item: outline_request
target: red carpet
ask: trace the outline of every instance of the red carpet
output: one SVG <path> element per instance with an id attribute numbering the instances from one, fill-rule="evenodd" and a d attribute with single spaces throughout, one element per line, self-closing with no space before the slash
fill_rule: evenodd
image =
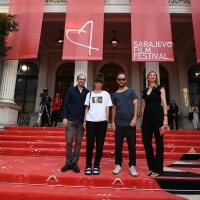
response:
<path id="1" fill-rule="evenodd" d="M 81 154 L 79 165 L 82 171 L 77 174 L 72 171 L 61 173 L 60 168 L 65 164 L 65 147 L 64 128 L 17 127 L 5 127 L 0 133 L 0 200 L 22 199 L 33 200 L 40 199 L 44 200 L 49 199 L 59 200 L 64 199 L 90 199 L 113 200 L 117 199 L 121 200 L 128 199 L 146 199 L 175 200 L 188 199 L 178 196 L 180 194 L 200 195 L 200 165 L 199 161 L 200 157 L 200 131 L 170 131 L 165 134 L 165 172 L 161 177 L 153 178 L 146 176 L 146 164 L 144 150 L 141 140 L 141 135 L 140 130 L 137 130 L 137 165 L 138 177 L 133 177 L 129 174 L 128 167 L 128 155 L 126 142 L 124 142 L 123 154 L 125 158 L 123 164 L 122 173 L 116 176 L 112 174 L 114 163 L 114 139 L 112 130 L 108 129 L 101 166 L 101 171 L 100 175 L 87 176 L 84 174 L 85 162 L 85 136 L 83 139 Z"/>

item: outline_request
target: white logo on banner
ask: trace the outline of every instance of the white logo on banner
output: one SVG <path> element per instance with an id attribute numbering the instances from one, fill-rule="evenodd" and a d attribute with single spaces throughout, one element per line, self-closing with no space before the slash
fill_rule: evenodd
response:
<path id="1" fill-rule="evenodd" d="M 91 50 L 95 50 L 99 51 L 99 49 L 97 48 L 92 47 L 92 42 L 93 26 L 93 21 L 89 21 L 80 28 L 82 29 L 70 29 L 66 30 L 66 36 L 69 41 L 77 45 L 82 46 L 89 49 L 89 55 L 91 55 Z M 70 39 L 68 34 L 70 33 L 68 32 L 78 32 L 78 34 L 82 33 L 86 33 L 87 32 L 83 29 L 88 25 L 90 24 L 91 25 L 90 34 L 90 39 L 89 44 L 88 46 L 74 41 Z"/>
<path id="2" fill-rule="evenodd" d="M 150 41 L 134 41 L 133 44 L 134 59 L 149 59 L 168 60 L 166 53 L 158 53 L 154 52 L 155 48 L 157 50 L 159 48 L 171 48 L 173 47 L 173 43 L 172 42 L 158 41 L 154 42 Z"/>

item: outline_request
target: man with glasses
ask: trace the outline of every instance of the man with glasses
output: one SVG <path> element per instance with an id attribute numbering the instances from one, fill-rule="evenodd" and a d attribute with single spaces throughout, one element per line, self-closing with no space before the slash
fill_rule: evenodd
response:
<path id="1" fill-rule="evenodd" d="M 124 138 L 125 136 L 128 144 L 129 156 L 129 171 L 132 176 L 136 176 L 138 175 L 135 167 L 136 165 L 136 125 L 138 109 L 138 99 L 136 94 L 134 90 L 126 86 L 126 78 L 124 73 L 123 72 L 119 72 L 116 77 L 116 80 L 118 84 L 119 88 L 113 95 L 112 98 L 113 105 L 112 110 L 112 127 L 115 132 L 115 169 L 113 170 L 113 174 L 119 174 L 122 169 L 122 162 L 123 160 L 122 155 L 122 151 Z"/>
<path id="2" fill-rule="evenodd" d="M 66 128 L 65 134 L 66 140 L 66 162 L 64 166 L 61 169 L 62 172 L 65 172 L 71 169 L 76 173 L 77 173 L 81 172 L 77 164 L 78 163 L 81 145 L 81 143 L 84 132 L 83 124 L 85 111 L 85 107 L 84 103 L 86 98 L 86 94 L 90 91 L 84 87 L 86 81 L 86 77 L 82 74 L 81 74 L 77 76 L 77 85 L 74 87 L 69 88 L 66 94 L 64 103 L 63 108 L 63 124 Z M 75 137 L 75 142 L 74 149 L 72 152 L 72 144 Z"/>

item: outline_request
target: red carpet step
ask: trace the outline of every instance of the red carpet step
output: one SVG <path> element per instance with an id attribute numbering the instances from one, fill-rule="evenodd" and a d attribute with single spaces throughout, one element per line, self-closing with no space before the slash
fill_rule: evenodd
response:
<path id="1" fill-rule="evenodd" d="M 122 171 L 118 176 L 111 174 L 114 167 L 114 159 L 103 158 L 101 164 L 101 172 L 99 176 L 92 175 L 87 177 L 84 173 L 85 163 L 84 157 L 80 159 L 79 164 L 81 172 L 77 174 L 72 171 L 62 172 L 60 170 L 66 159 L 59 157 L 38 157 L 16 156 L 1 156 L 0 181 L 0 197 L 5 197 L 6 194 L 7 199 L 21 198 L 28 199 L 32 199 L 40 196 L 41 199 L 54 199 L 61 199 L 65 197 L 67 199 L 101 199 L 105 194 L 104 198 L 111 199 L 137 199 L 139 194 L 141 199 L 147 199 L 151 200 L 156 199 L 172 199 L 176 200 L 183 199 L 173 195 L 163 190 L 159 185 L 156 180 L 146 175 L 146 160 L 138 160 L 137 165 L 138 177 L 132 177 L 128 170 L 128 161 L 126 158 L 122 167 Z M 165 165 L 169 165 L 174 162 L 171 160 L 165 161 Z M 65 195 L 61 192 L 65 190 Z M 50 197 L 47 194 L 48 189 Z M 147 196 L 151 193 L 151 197 Z M 76 193 L 71 193 L 72 191 Z"/>
<path id="2" fill-rule="evenodd" d="M 62 128 L 42 127 L 5 127 L 3 131 L 0 131 L 0 155 L 17 155 L 40 156 L 65 156 L 65 129 L 61 127 Z M 193 152 L 200 153 L 200 142 L 199 138 L 200 136 L 199 131 L 185 131 L 181 130 L 179 131 L 169 131 L 164 135 L 165 147 L 164 145 L 165 154 L 164 155 L 165 159 L 179 159 L 183 153 Z M 104 148 L 103 157 L 108 158 L 114 158 L 114 134 L 112 130 L 108 129 L 105 142 Z M 145 159 L 144 149 L 141 138 L 141 130 L 137 130 L 137 134 L 136 135 L 137 139 L 136 143 L 137 155 L 137 159 Z M 86 138 L 84 134 L 82 145 L 82 150 L 80 156 L 85 157 Z M 128 159 L 128 147 L 125 141 L 123 149 L 123 156 Z"/>
<path id="3" fill-rule="evenodd" d="M 164 137 L 165 150 L 164 173 L 157 178 L 153 178 L 146 175 L 146 163 L 144 149 L 141 138 L 141 130 L 137 130 L 137 165 L 138 177 L 132 177 L 129 172 L 128 161 L 128 150 L 126 142 L 124 142 L 123 154 L 124 160 L 121 173 L 116 176 L 111 173 L 114 167 L 114 134 L 112 130 L 108 128 L 100 171 L 100 175 L 87 176 L 84 174 L 86 139 L 84 134 L 82 145 L 79 164 L 81 172 L 77 174 L 70 170 L 64 173 L 60 171 L 65 162 L 65 129 L 61 127 L 59 128 L 47 127 L 5 127 L 0 133 L 0 199 L 4 200 L 19 199 L 38 199 L 47 200 L 76 199 L 97 199 L 106 200 L 145 199 L 152 200 L 156 199 L 179 200 L 188 199 L 177 195 L 196 195 L 200 198 L 200 188 L 198 187 L 200 180 L 200 131 L 168 131 Z"/>
<path id="4" fill-rule="evenodd" d="M 133 199 L 142 200 L 186 200 L 186 198 L 179 197 L 164 191 L 159 190 L 153 193 L 152 190 L 146 190 L 124 189 L 102 188 L 80 187 L 58 186 L 47 186 L 41 185 L 37 186 L 27 185 L 13 185 L 7 184 L 0 187 L 0 199 L 5 200 L 17 200 L 15 199 L 34 200 L 39 199 L 46 200 L 135 200 Z"/>

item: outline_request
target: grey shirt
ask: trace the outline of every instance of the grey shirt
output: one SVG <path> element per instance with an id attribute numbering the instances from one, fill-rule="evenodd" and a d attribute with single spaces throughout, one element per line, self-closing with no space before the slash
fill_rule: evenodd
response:
<path id="1" fill-rule="evenodd" d="M 115 124 L 119 126 L 130 126 L 130 122 L 132 121 L 134 114 L 134 108 L 133 101 L 138 98 L 134 90 L 130 88 L 129 88 L 123 92 L 117 93 L 119 92 L 114 92 L 113 96 L 112 97 L 113 106 L 114 104 L 116 107 L 116 113 L 115 120 Z"/>

